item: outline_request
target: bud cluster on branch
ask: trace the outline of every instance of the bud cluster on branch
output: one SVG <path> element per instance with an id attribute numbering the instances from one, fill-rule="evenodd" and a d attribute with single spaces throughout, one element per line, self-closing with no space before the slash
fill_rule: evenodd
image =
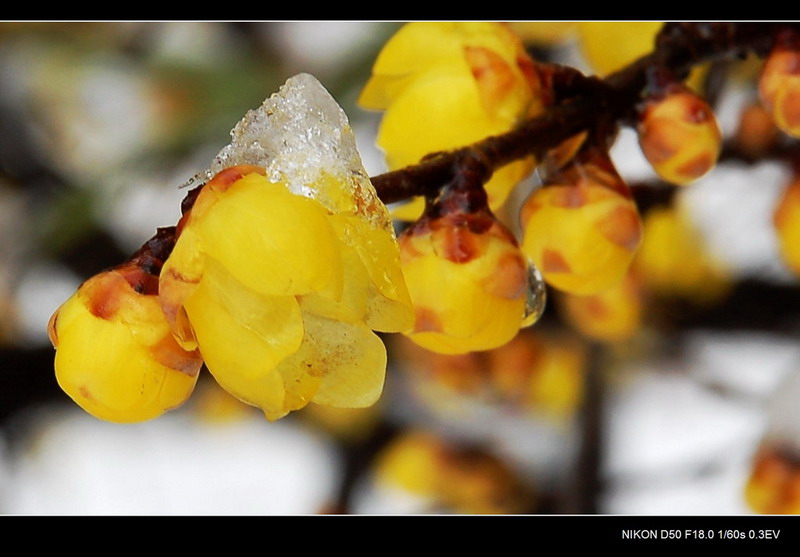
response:
<path id="1" fill-rule="evenodd" d="M 545 282 L 564 297 L 566 311 L 588 335 L 607 340 L 623 339 L 637 324 L 640 299 L 636 281 L 645 280 L 655 290 L 693 293 L 711 300 L 726 287 L 677 208 L 643 218 L 633 191 L 617 170 L 608 152 L 621 125 L 635 129 L 643 154 L 661 180 L 681 188 L 713 170 L 723 149 L 723 138 L 711 105 L 685 82 L 692 68 L 711 62 L 757 56 L 766 60 L 759 84 L 763 108 L 786 135 L 797 136 L 800 121 L 800 24 L 670 23 L 656 35 L 653 51 L 606 77 L 586 76 L 573 68 L 535 61 L 507 25 L 483 22 L 429 22 L 404 25 L 382 50 L 358 102 L 365 108 L 384 111 L 378 141 L 391 171 L 368 178 L 344 113 L 313 77 L 300 74 L 233 128 L 231 144 L 223 149 L 182 203 L 180 223 L 160 230 L 128 261 L 87 281 L 54 315 L 49 326 L 60 384 L 81 406 L 97 416 L 117 421 L 148 419 L 183 402 L 191 392 L 202 362 L 225 389 L 275 420 L 312 402 L 339 407 L 364 407 L 376 402 L 382 392 L 387 356 L 378 332 L 398 332 L 429 350 L 447 355 L 489 350 L 505 345 L 543 313 Z M 796 237 L 800 196 L 790 187 L 774 219 L 790 266 L 800 271 Z M 518 239 L 497 211 L 535 168 L 542 181 L 521 206 L 522 238 Z M 647 247 L 647 235 L 680 245 L 687 252 Z M 105 338 L 108 346 L 93 357 L 89 349 L 94 336 Z M 397 239 L 390 217 L 410 222 Z M 664 281 L 678 265 L 685 269 L 680 281 Z M 410 202 L 389 213 L 385 203 Z"/>

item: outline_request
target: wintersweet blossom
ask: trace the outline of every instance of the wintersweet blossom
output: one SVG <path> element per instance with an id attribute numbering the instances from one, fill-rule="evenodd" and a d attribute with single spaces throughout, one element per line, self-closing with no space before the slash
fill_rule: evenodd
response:
<path id="1" fill-rule="evenodd" d="M 524 233 L 522 249 L 541 272 L 546 282 L 559 290 L 580 295 L 597 294 L 615 285 L 623 278 L 641 242 L 642 225 L 638 210 L 628 187 L 619 176 L 607 156 L 597 151 L 586 151 L 550 176 L 544 185 L 533 192 L 522 208 L 521 217 Z"/>
<path id="2" fill-rule="evenodd" d="M 416 317 L 413 329 L 406 334 L 417 344 L 436 352 L 451 354 L 495 348 L 511 340 L 524 324 L 528 289 L 529 266 L 513 235 L 489 214 L 463 214 L 455 213 L 432 219 L 423 219 L 405 232 L 400 239 L 402 269 L 411 295 Z"/>
<path id="3" fill-rule="evenodd" d="M 188 348 L 198 347 L 211 373 L 222 387 L 242 401 L 260 407 L 269 419 L 276 419 L 311 402 L 343 407 L 363 407 L 373 404 L 381 394 L 386 366 L 385 346 L 372 330 L 398 331 L 409 322 L 399 305 L 404 302 L 402 277 L 396 264 L 397 248 L 387 231 L 373 229 L 355 216 L 329 213 L 318 201 L 291 193 L 283 182 L 269 182 L 262 167 L 239 166 L 226 169 L 205 185 L 179 227 L 178 240 L 161 273 L 160 288 L 163 307 L 181 343 Z M 386 276 L 395 284 L 399 300 L 385 298 Z M 370 249 L 370 257 L 359 248 Z"/>
<path id="4" fill-rule="evenodd" d="M 157 279 L 133 264 L 127 264 L 94 276 L 83 283 L 79 288 L 52 316 L 48 327 L 51 342 L 56 347 L 55 366 L 57 380 L 61 388 L 82 408 L 97 418 L 115 422 L 138 422 L 153 418 L 184 403 L 193 391 L 202 362 L 197 350 L 184 350 L 174 339 L 155 292 Z"/>
<path id="5" fill-rule="evenodd" d="M 404 25 L 386 44 L 375 62 L 371 77 L 360 95 L 359 104 L 365 108 L 385 111 L 376 142 L 384 150 L 389 168 L 395 169 L 419 162 L 422 157 L 434 152 L 454 149 L 509 130 L 526 117 L 541 113 L 543 106 L 543 88 L 534 64 L 516 35 L 504 24 L 488 22 L 417 22 Z M 535 163 L 531 156 L 498 169 L 486 186 L 492 209 L 497 208 L 504 202 L 511 189 L 531 172 Z M 422 213 L 422 201 L 418 200 L 395 211 L 397 217 L 414 220 Z"/>

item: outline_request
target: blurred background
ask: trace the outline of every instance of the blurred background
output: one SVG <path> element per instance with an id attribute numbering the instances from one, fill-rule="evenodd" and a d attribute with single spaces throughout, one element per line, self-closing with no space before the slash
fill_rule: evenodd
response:
<path id="1" fill-rule="evenodd" d="M 51 314 L 88 277 L 125 259 L 160 227 L 176 223 L 186 180 L 207 167 L 237 121 L 296 73 L 309 72 L 321 81 L 349 115 L 369 175 L 384 172 L 382 156 L 373 143 L 381 117 L 354 104 L 379 50 L 400 22 L 216 22 L 0 23 L 0 514 L 221 514 L 410 513 L 729 514 L 800 512 L 800 414 L 800 283 L 782 262 L 772 215 L 792 175 L 791 142 L 763 123 L 754 100 L 757 59 L 701 68 L 689 81 L 711 99 L 727 140 L 718 168 L 696 184 L 677 190 L 658 181 L 640 153 L 634 132 L 622 129 L 611 156 L 634 190 L 645 219 L 645 245 L 624 285 L 602 298 L 574 299 L 552 291 L 542 321 L 499 350 L 456 357 L 435 356 L 394 335 L 386 338 L 390 361 L 384 396 L 376 407 L 355 412 L 309 407 L 273 424 L 221 391 L 205 372 L 188 404 L 154 421 L 135 425 L 107 424 L 84 413 L 56 385 L 46 324 Z M 659 24 L 515 23 L 515 27 L 537 59 L 568 64 L 590 73 L 606 74 L 648 51 Z M 501 214 L 515 228 L 515 207 L 537 183 L 534 175 Z"/>

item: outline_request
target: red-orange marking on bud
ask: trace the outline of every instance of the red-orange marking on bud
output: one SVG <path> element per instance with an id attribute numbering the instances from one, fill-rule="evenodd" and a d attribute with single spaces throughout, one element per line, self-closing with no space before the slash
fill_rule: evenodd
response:
<path id="1" fill-rule="evenodd" d="M 800 83 L 799 86 L 795 86 L 790 88 L 783 97 L 780 109 L 780 114 L 786 125 L 789 129 L 795 131 L 800 125 Z"/>
<path id="2" fill-rule="evenodd" d="M 415 319 L 414 332 L 443 332 L 443 327 L 439 315 L 432 310 L 422 307 L 415 307 Z"/>
<path id="3" fill-rule="evenodd" d="M 80 393 L 85 399 L 89 400 L 93 400 L 93 396 L 91 392 L 85 384 L 83 384 L 78 389 Z"/>
<path id="4" fill-rule="evenodd" d="M 483 103 L 486 107 L 491 109 L 494 105 L 512 90 L 514 83 L 514 74 L 507 62 L 497 53 L 484 47 L 464 46 L 464 56 L 477 83 Z"/>
<path id="5" fill-rule="evenodd" d="M 638 247 L 641 239 L 641 222 L 639 216 L 632 208 L 625 206 L 619 206 L 612 210 L 595 224 L 600 233 L 610 241 L 632 252 Z"/>
<path id="6" fill-rule="evenodd" d="M 86 305 L 91 314 L 102 319 L 109 320 L 114 317 L 121 305 L 122 301 L 122 295 L 129 293 L 130 286 L 125 279 L 120 275 L 112 272 L 93 278 L 90 283 L 85 283 L 85 289 L 82 293 Z"/>
<path id="7" fill-rule="evenodd" d="M 569 187 L 562 187 L 557 189 L 552 197 L 552 205 L 567 208 L 578 208 L 586 204 L 588 200 L 587 190 L 582 187 L 571 186 Z"/>
<path id="8" fill-rule="evenodd" d="M 581 301 L 584 303 L 585 309 L 588 315 L 598 320 L 602 320 L 608 317 L 610 313 L 606 304 L 600 299 L 594 296 L 590 296 Z"/>
<path id="9" fill-rule="evenodd" d="M 710 120 L 713 116 L 708 106 L 704 100 L 694 96 L 686 96 L 685 116 L 685 120 L 693 124 L 701 124 Z"/>
<path id="10" fill-rule="evenodd" d="M 658 120 L 647 126 L 644 126 L 640 132 L 642 141 L 641 145 L 647 159 L 654 164 L 659 164 L 668 161 L 676 155 L 677 151 L 677 147 L 665 130 L 669 128 L 669 125 L 660 124 Z"/>
<path id="11" fill-rule="evenodd" d="M 714 166 L 716 157 L 708 153 L 704 153 L 698 155 L 676 168 L 676 173 L 689 179 L 694 179 L 704 175 Z"/>
<path id="12" fill-rule="evenodd" d="M 548 249 L 544 249 L 542 255 L 542 272 L 548 273 L 569 272 L 572 270 L 568 262 L 564 258 L 562 254 L 554 250 Z"/>
<path id="13" fill-rule="evenodd" d="M 218 172 L 206 186 L 216 191 L 221 192 L 227 190 L 230 186 L 243 177 L 252 173 L 257 173 L 262 175 L 266 175 L 266 170 L 262 167 L 251 165 L 239 165 L 230 167 Z"/>
<path id="14" fill-rule="evenodd" d="M 498 297 L 512 300 L 517 299 L 524 294 L 527 287 L 527 266 L 521 255 L 514 253 L 505 253 L 498 261 L 493 273 L 484 279 L 481 284 L 486 292 Z"/>
<path id="15" fill-rule="evenodd" d="M 533 62 L 530 57 L 523 53 L 518 53 L 516 59 L 516 63 L 527 82 L 530 88 L 534 91 L 538 91 L 540 88 L 540 82 L 539 75 Z"/>
<path id="16" fill-rule="evenodd" d="M 465 263 L 477 256 L 479 251 L 476 240 L 476 236 L 465 226 L 443 226 L 433 231 L 433 236 L 438 255 L 446 259 L 456 263 Z"/>
<path id="17" fill-rule="evenodd" d="M 58 314 L 58 310 L 51 315 L 48 324 L 48 336 L 51 343 L 54 347 L 58 346 L 57 324 Z"/>
<path id="18" fill-rule="evenodd" d="M 203 363 L 197 351 L 188 352 L 184 350 L 179 346 L 171 335 L 164 337 L 157 343 L 148 349 L 156 361 L 168 368 L 181 372 L 191 377 L 197 376 Z"/>

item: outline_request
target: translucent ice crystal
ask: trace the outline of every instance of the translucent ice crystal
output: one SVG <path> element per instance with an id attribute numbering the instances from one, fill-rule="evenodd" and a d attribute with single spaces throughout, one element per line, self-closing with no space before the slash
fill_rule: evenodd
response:
<path id="1" fill-rule="evenodd" d="M 268 98 L 256 109 L 248 111 L 231 132 L 231 142 L 220 151 L 207 171 L 194 178 L 204 182 L 225 168 L 242 164 L 258 165 L 265 168 L 269 179 L 274 182 L 284 182 L 293 193 L 315 199 L 332 212 L 356 214 L 367 218 L 373 226 L 391 230 L 391 219 L 385 206 L 380 202 L 365 170 L 356 146 L 355 137 L 345 113 L 319 81 L 309 74 L 300 74 L 287 80 L 277 93 Z"/>

